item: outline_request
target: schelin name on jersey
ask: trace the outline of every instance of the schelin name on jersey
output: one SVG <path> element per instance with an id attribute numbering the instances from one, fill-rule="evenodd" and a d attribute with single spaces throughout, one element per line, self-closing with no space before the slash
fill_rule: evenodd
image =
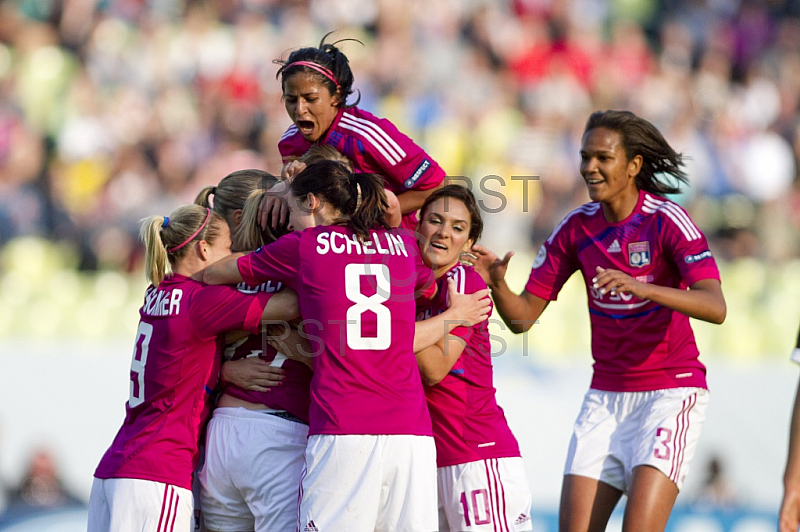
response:
<path id="1" fill-rule="evenodd" d="M 176 289 L 169 291 L 159 290 L 151 286 L 148 290 L 145 296 L 145 302 L 143 306 L 143 313 L 150 316 L 178 315 L 180 311 L 180 302 L 183 294 L 181 289 Z"/>
<path id="2" fill-rule="evenodd" d="M 370 240 L 360 241 L 357 236 L 336 232 L 322 232 L 317 235 L 317 243 L 316 252 L 322 255 L 332 252 L 338 254 L 375 255 L 401 255 L 408 258 L 406 247 L 401 237 L 390 233 L 372 233 Z"/>

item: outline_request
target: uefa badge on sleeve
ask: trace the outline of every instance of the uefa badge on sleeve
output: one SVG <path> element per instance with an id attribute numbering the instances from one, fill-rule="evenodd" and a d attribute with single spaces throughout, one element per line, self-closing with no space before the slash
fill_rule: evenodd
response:
<path id="1" fill-rule="evenodd" d="M 643 267 L 650 264 L 651 260 L 651 257 L 649 245 L 649 241 L 642 242 L 628 243 L 628 250 L 629 264 L 633 267 Z"/>

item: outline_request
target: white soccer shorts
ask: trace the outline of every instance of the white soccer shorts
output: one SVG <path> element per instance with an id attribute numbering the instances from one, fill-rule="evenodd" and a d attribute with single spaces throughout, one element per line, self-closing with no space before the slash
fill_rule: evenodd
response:
<path id="1" fill-rule="evenodd" d="M 301 475 L 307 441 L 308 425 L 274 416 L 265 412 L 237 407 L 215 408 L 207 430 L 205 463 L 198 473 L 200 488 L 200 505 L 206 529 L 217 531 L 274 531 L 295 530 L 297 525 L 297 510 Z"/>
<path id="2" fill-rule="evenodd" d="M 438 468 L 439 520 L 439 532 L 515 532 L 532 530 L 531 513 L 532 498 L 523 461 L 519 456 L 480 460 L 468 463 Z"/>
<path id="3" fill-rule="evenodd" d="M 565 466 L 565 473 L 597 479 L 625 492 L 630 483 L 633 469 L 641 464 L 655 467 L 681 488 L 695 452 L 705 416 L 709 395 L 706 389 L 685 387 L 641 392 L 613 392 L 591 389 L 586 393 L 581 410 L 576 420 Z"/>
<path id="4" fill-rule="evenodd" d="M 306 471 L 302 483 L 302 497 L 299 516 L 299 532 L 379 532 L 429 532 L 437 530 L 437 493 L 435 445 L 432 437 L 408 435 L 313 435 L 309 439 L 306 455 Z"/>
<path id="5" fill-rule="evenodd" d="M 190 532 L 194 527 L 193 503 L 192 492 L 186 489 L 155 481 L 122 478 L 102 479 L 94 478 L 92 486 L 88 511 L 88 523 L 87 532 Z"/>

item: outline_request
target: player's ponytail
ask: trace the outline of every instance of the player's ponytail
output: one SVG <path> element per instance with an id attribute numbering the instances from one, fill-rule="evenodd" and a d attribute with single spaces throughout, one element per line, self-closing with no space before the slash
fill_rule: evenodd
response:
<path id="1" fill-rule="evenodd" d="M 354 210 L 350 215 L 350 227 L 361 240 L 367 240 L 369 236 L 369 230 L 377 226 L 387 229 L 391 228 L 386 221 L 385 216 L 388 209 L 388 203 L 385 193 L 382 178 L 375 174 L 363 173 L 356 173 L 350 175 L 350 183 L 351 193 L 355 195 L 356 201 Z"/>
<path id="2" fill-rule="evenodd" d="M 219 236 L 224 219 L 214 211 L 195 204 L 179 206 L 168 216 L 152 216 L 141 221 L 140 235 L 145 245 L 145 277 L 154 285 L 158 285 L 166 276 L 171 274 L 176 263 L 187 254 L 193 242 L 205 240 L 211 244 Z"/>
<path id="3" fill-rule="evenodd" d="M 259 222 L 259 207 L 267 190 L 253 190 L 244 205 L 241 222 L 234 234 L 232 240 L 233 246 L 236 251 L 251 251 L 256 249 L 263 245 L 271 243 L 281 236 L 288 233 L 287 224 L 282 225 L 275 229 L 269 226 L 264 230 L 261 229 Z"/>
<path id="4" fill-rule="evenodd" d="M 308 166 L 295 176 L 291 184 L 292 195 L 302 197 L 313 194 L 331 205 L 337 218 L 331 223 L 347 223 L 360 239 L 365 240 L 369 238 L 369 230 L 377 226 L 389 229 L 385 216 L 388 206 L 381 178 L 374 174 L 354 174 L 343 164 L 335 161 L 325 160 Z"/>
<path id="5" fill-rule="evenodd" d="M 215 186 L 206 186 L 197 196 L 194 203 L 203 207 L 211 208 L 225 219 L 232 231 L 236 226 L 234 218 L 234 212 L 239 209 L 243 209 L 245 203 L 252 190 L 271 187 L 278 179 L 263 170 L 255 169 L 244 169 L 229 173 Z M 213 203 L 211 197 L 213 194 Z"/>

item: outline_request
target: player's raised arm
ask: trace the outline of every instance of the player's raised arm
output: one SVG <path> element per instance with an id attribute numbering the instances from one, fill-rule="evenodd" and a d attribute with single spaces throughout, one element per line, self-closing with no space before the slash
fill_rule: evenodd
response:
<path id="1" fill-rule="evenodd" d="M 486 247 L 479 245 L 474 245 L 468 254 L 463 255 L 465 262 L 472 264 L 476 270 L 482 277 L 492 291 L 492 297 L 496 308 L 507 327 L 515 333 L 525 332 L 534 324 L 547 306 L 547 301 L 525 290 L 520 294 L 515 294 L 508 286 L 505 279 L 508 264 L 515 252 L 508 252 L 502 260 Z"/>

